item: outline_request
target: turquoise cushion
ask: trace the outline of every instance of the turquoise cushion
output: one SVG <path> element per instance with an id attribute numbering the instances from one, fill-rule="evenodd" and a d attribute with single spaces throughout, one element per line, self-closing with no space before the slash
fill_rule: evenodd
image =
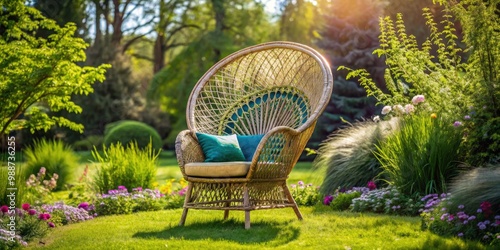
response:
<path id="1" fill-rule="evenodd" d="M 237 135 L 237 139 L 246 161 L 251 161 L 258 146 L 264 135 L 260 134 L 261 135 Z"/>
<path id="2" fill-rule="evenodd" d="M 196 135 L 197 137 L 203 152 L 205 155 L 205 162 L 218 162 L 241 161 L 245 161 L 245 157 L 239 145 L 236 135 L 222 136 L 213 135 L 202 133 L 197 132 Z"/>

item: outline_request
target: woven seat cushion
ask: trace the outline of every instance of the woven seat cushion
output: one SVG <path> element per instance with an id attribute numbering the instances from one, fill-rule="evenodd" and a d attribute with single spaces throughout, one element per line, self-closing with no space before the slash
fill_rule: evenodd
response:
<path id="1" fill-rule="evenodd" d="M 243 177 L 247 174 L 251 164 L 251 162 L 238 161 L 236 162 L 196 162 L 188 163 L 184 166 L 186 175 L 190 176 L 203 177 Z"/>

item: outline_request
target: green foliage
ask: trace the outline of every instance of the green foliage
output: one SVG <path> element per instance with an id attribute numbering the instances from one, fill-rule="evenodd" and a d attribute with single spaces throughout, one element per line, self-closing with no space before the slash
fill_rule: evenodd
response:
<path id="1" fill-rule="evenodd" d="M 500 215 L 500 166 L 497 165 L 486 168 L 480 168 L 465 173 L 458 178 L 455 179 L 451 184 L 450 190 L 452 195 L 450 197 L 448 203 L 449 210 L 454 213 L 456 208 L 460 205 L 464 205 L 464 211 L 470 214 L 474 213 L 482 202 L 486 201 L 492 204 L 492 211 Z"/>
<path id="2" fill-rule="evenodd" d="M 72 145 L 73 148 L 78 151 L 89 151 L 96 147 L 97 149 L 101 149 L 104 141 L 104 137 L 99 135 L 90 135 L 83 139 L 75 142 Z"/>
<path id="3" fill-rule="evenodd" d="M 384 121 L 377 123 L 369 121 L 358 122 L 349 127 L 339 130 L 339 132 L 331 135 L 320 147 L 316 158 L 313 163 L 314 167 L 324 172 L 324 179 L 320 189 L 321 194 L 330 194 L 340 188 L 350 188 L 358 186 L 363 186 L 370 181 L 376 178 L 382 171 L 380 164 L 373 153 L 379 143 L 391 132 L 398 127 L 396 121 Z"/>
<path id="4" fill-rule="evenodd" d="M 337 194 L 331 203 L 330 202 L 330 207 L 334 210 L 336 210 L 341 211 L 349 209 L 352 203 L 352 200 L 361 196 L 361 192 L 357 192 L 356 191 L 352 192 L 346 193 L 341 193 Z"/>
<path id="5" fill-rule="evenodd" d="M 136 142 L 130 143 L 127 147 L 121 146 L 123 145 L 119 142 L 108 147 L 104 147 L 103 155 L 102 156 L 96 148 L 92 153 L 94 159 L 100 163 L 96 171 L 95 175 L 91 184 L 95 192 L 101 193 L 105 193 L 113 189 L 118 186 L 135 187 L 151 188 L 156 175 L 157 159 L 160 152 L 156 152 L 150 142 L 145 148 L 141 149 Z"/>
<path id="6" fill-rule="evenodd" d="M 313 206 L 319 202 L 319 197 L 318 188 L 310 184 L 305 185 L 302 181 L 299 181 L 297 185 L 291 185 L 291 189 L 290 191 L 297 205 L 309 206 Z"/>
<path id="7" fill-rule="evenodd" d="M 46 170 L 47 178 L 49 180 L 56 174 L 59 176 L 55 190 L 61 190 L 72 180 L 74 171 L 78 166 L 78 157 L 69 146 L 64 145 L 63 141 L 49 140 L 43 139 L 34 142 L 33 146 L 29 147 L 24 150 L 25 166 L 29 172 L 29 174 L 37 174 L 43 166 Z"/>
<path id="8" fill-rule="evenodd" d="M 136 142 L 139 148 L 146 148 L 151 141 L 154 150 L 160 150 L 162 147 L 163 142 L 162 142 L 161 138 L 156 130 L 150 126 L 144 123 L 136 121 L 120 121 L 115 125 L 109 125 L 110 127 L 104 137 L 104 145 L 108 146 L 108 147 L 112 144 L 119 142 L 123 145 L 127 146 L 132 142 Z"/>
<path id="9" fill-rule="evenodd" d="M 380 48 L 374 51 L 379 57 L 385 57 L 386 68 L 385 79 L 388 93 L 379 87 L 366 70 L 351 70 L 348 75 L 348 79 L 356 77 L 360 79 L 360 83 L 366 90 L 368 95 L 376 97 L 378 101 L 386 105 L 394 105 L 404 103 L 409 103 L 411 98 L 415 95 L 421 94 L 425 95 L 427 101 L 433 111 L 451 117 L 455 115 L 464 113 L 468 108 L 471 102 L 472 91 L 470 79 L 465 76 L 466 65 L 462 63 L 461 50 L 457 45 L 453 18 L 448 12 L 444 12 L 444 19 L 441 24 L 443 29 L 439 30 L 429 9 L 424 9 L 424 16 L 427 21 L 426 25 L 430 32 L 430 37 L 423 43 L 419 45 L 415 37 L 406 33 L 406 28 L 402 16 L 398 15 L 395 22 L 388 16 L 380 20 Z M 436 57 L 431 53 L 434 49 L 437 53 Z M 340 67 L 341 70 L 347 67 Z"/>
<path id="10" fill-rule="evenodd" d="M 433 118 L 424 114 L 415 114 L 401 117 L 400 129 L 387 137 L 376 149 L 375 154 L 381 165 L 387 182 L 391 185 L 395 186 L 403 193 L 408 195 L 437 193 L 446 192 L 449 181 L 458 174 L 459 148 L 462 140 L 463 132 L 459 127 L 454 127 L 452 122 L 444 117 Z"/>
<path id="11" fill-rule="evenodd" d="M 74 24 L 69 23 L 62 27 L 58 26 L 54 21 L 46 18 L 37 10 L 24 5 L 24 1 L 16 0 L 14 1 L 2 1 L 0 9 L 0 78 L 0 104 L 2 108 L 0 112 L 0 134 L 6 134 L 13 130 L 27 128 L 32 132 L 39 130 L 47 130 L 55 125 L 67 127 L 73 130 L 83 132 L 83 126 L 63 117 L 49 115 L 48 111 L 58 112 L 64 110 L 71 113 L 81 113 L 83 109 L 71 100 L 71 95 L 86 95 L 92 92 L 92 84 L 97 81 L 103 81 L 107 64 L 96 67 L 83 67 L 77 64 L 86 60 L 84 49 L 88 46 L 83 39 L 73 37 L 76 29 Z M 53 33 L 46 38 L 37 37 L 36 33 L 40 30 L 48 30 Z"/>
<path id="12" fill-rule="evenodd" d="M 476 0 L 467 0 L 451 6 L 452 11 L 456 14 L 463 27 L 464 35 L 464 41 L 467 45 L 469 49 L 468 72 L 466 79 L 471 82 L 471 87 L 474 91 L 474 95 L 471 95 L 476 112 L 474 119 L 474 124 L 471 128 L 467 141 L 467 146 L 469 153 L 469 160 L 472 165 L 480 165 L 486 163 L 491 163 L 496 164 L 500 163 L 500 65 L 500 17 L 498 13 L 499 0 L 484 1 Z"/>
<path id="13" fill-rule="evenodd" d="M 15 177 L 16 177 L 15 181 L 16 193 L 15 207 L 20 207 L 24 196 L 26 187 L 25 182 L 26 181 L 25 176 L 27 176 L 26 169 L 20 163 L 16 162 Z M 12 192 L 6 188 L 10 187 L 8 179 L 8 165 L 3 163 L 0 167 L 0 179 L 5 181 L 0 182 L 0 205 L 6 204 L 10 204 L 10 199 L 6 196 Z"/>

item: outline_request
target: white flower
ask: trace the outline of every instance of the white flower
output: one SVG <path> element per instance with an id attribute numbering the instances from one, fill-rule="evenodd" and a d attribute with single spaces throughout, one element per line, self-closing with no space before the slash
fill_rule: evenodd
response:
<path id="1" fill-rule="evenodd" d="M 415 107 L 411 104 L 406 104 L 404 108 L 406 113 L 409 114 L 415 111 Z"/>
<path id="2" fill-rule="evenodd" d="M 391 106 L 384 106 L 381 112 L 382 115 L 385 115 L 391 112 L 392 110 Z"/>
<path id="3" fill-rule="evenodd" d="M 393 107 L 395 111 L 399 114 L 401 114 L 405 113 L 405 108 L 401 105 L 396 105 Z"/>
<path id="4" fill-rule="evenodd" d="M 381 120 L 379 116 L 375 116 L 373 119 L 374 122 L 380 122 L 380 120 Z"/>

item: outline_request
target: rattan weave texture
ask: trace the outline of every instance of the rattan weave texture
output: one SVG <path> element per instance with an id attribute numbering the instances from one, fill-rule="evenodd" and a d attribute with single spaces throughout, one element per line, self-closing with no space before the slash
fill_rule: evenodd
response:
<path id="1" fill-rule="evenodd" d="M 333 85 L 333 79 L 330 67 L 324 58 L 316 51 L 308 46 L 289 42 L 269 42 L 240 50 L 221 60 L 205 73 L 191 92 L 186 113 L 188 129 L 178 134 L 176 142 L 176 154 L 181 171 L 189 184 L 180 225 L 184 224 L 189 209 L 206 209 L 225 210 L 224 218 L 228 217 L 229 210 L 245 210 L 245 228 L 250 228 L 250 211 L 257 209 L 292 207 L 299 219 L 303 218 L 287 187 L 286 180 L 297 161 L 313 131 L 318 117 L 324 109 L 330 98 Z M 239 178 L 202 178 L 185 175 L 184 167 L 187 162 L 204 162 L 204 156 L 195 136 L 195 131 L 217 135 L 237 134 L 244 135 L 265 135 L 257 148 L 247 176 Z"/>

